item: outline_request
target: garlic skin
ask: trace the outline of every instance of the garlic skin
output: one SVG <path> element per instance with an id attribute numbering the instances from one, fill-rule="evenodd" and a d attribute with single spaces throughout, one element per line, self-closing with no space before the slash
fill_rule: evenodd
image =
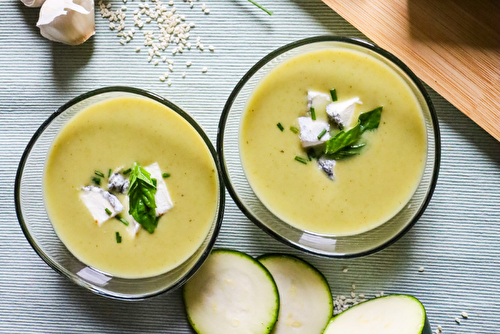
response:
<path id="1" fill-rule="evenodd" d="M 21 0 L 25 6 L 30 7 L 38 7 L 42 6 L 45 1 L 46 0 Z"/>
<path id="2" fill-rule="evenodd" d="M 94 4 L 94 0 L 46 0 L 41 8 L 39 18 L 37 25 L 40 29 L 41 35 L 50 40 L 70 45 L 78 45 L 84 42 L 89 38 L 95 34 Z"/>

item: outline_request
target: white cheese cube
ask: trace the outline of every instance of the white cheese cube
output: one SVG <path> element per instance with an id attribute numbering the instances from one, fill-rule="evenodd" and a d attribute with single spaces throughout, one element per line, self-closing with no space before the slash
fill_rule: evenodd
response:
<path id="1" fill-rule="evenodd" d="M 352 117 L 353 117 L 356 104 L 362 104 L 362 103 L 358 96 L 354 98 L 340 102 L 332 102 L 326 107 L 326 111 L 330 118 L 338 124 L 340 124 L 345 127 L 349 127 L 352 121 Z"/>
<path id="2" fill-rule="evenodd" d="M 308 108 L 309 110 L 312 106 L 316 109 L 320 108 L 322 106 L 324 107 L 327 103 L 331 101 L 331 98 L 329 94 L 313 91 L 308 91 L 308 96 L 307 94 L 308 102 Z"/>
<path id="3" fill-rule="evenodd" d="M 156 211 L 156 215 L 159 216 L 163 214 L 169 210 L 173 207 L 173 203 L 171 199 L 165 182 L 163 178 L 162 173 L 158 164 L 159 163 L 154 163 L 146 167 L 143 168 L 151 174 L 151 178 L 155 178 L 157 181 L 157 190 L 155 195 L 156 207 L 157 205 Z"/>
<path id="4" fill-rule="evenodd" d="M 89 210 L 97 225 L 100 226 L 106 221 L 110 218 L 114 217 L 123 210 L 123 206 L 120 202 L 117 197 L 102 189 L 98 187 L 92 186 L 88 186 L 83 188 L 80 194 L 80 198 Z M 107 208 L 112 214 L 108 214 L 106 211 Z"/>
<path id="5" fill-rule="evenodd" d="M 319 120 L 313 120 L 309 117 L 300 117 L 298 118 L 300 130 L 300 139 L 303 147 L 309 147 L 318 145 L 330 139 L 329 131 L 330 127 L 329 123 Z M 319 136 L 324 129 L 327 132 L 318 140 L 318 134 Z"/>

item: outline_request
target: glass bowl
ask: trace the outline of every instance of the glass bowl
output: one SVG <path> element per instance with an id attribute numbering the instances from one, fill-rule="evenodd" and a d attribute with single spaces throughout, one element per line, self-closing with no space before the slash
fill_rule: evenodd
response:
<path id="1" fill-rule="evenodd" d="M 124 87 L 109 87 L 92 91 L 82 95 L 70 101 L 61 107 L 46 120 L 35 133 L 26 148 L 20 162 L 15 183 L 15 202 L 17 215 L 22 229 L 27 239 L 40 257 L 57 272 L 75 283 L 99 295 L 116 299 L 127 300 L 139 300 L 172 290 L 182 285 L 199 269 L 209 254 L 214 244 L 222 222 L 225 200 L 225 196 L 220 167 L 214 147 L 200 126 L 184 111 L 169 101 L 157 95 L 139 89 Z M 63 126 L 76 114 L 91 105 L 117 97 L 138 97 L 152 100 L 160 103 L 168 107 L 181 116 L 196 130 L 205 143 L 211 154 L 218 171 L 218 197 L 217 209 L 210 229 L 202 244 L 189 259 L 171 271 L 154 277 L 129 279 L 117 277 L 103 273 L 81 262 L 71 253 L 67 249 L 57 236 L 48 217 L 44 204 L 42 183 L 45 161 L 49 150 L 55 137 Z"/>
<path id="2" fill-rule="evenodd" d="M 370 43 L 357 39 L 329 36 L 318 36 L 291 43 L 272 52 L 252 67 L 237 84 L 227 101 L 221 117 L 217 142 L 217 148 L 222 167 L 222 176 L 230 194 L 243 213 L 254 223 L 277 240 L 301 250 L 322 256 L 344 258 L 362 256 L 376 252 L 395 242 L 411 228 L 421 216 L 430 200 L 437 181 L 440 159 L 440 137 L 437 116 L 429 96 L 420 80 L 398 59 L 388 52 Z M 409 86 L 415 95 L 422 109 L 427 139 L 427 158 L 420 184 L 407 204 L 393 218 L 376 228 L 359 234 L 344 236 L 331 236 L 314 233 L 296 228 L 278 218 L 261 202 L 252 189 L 247 179 L 240 159 L 239 140 L 240 120 L 249 99 L 262 79 L 279 65 L 294 57 L 308 52 L 332 48 L 341 48 L 361 52 L 374 57 L 394 69 Z"/>

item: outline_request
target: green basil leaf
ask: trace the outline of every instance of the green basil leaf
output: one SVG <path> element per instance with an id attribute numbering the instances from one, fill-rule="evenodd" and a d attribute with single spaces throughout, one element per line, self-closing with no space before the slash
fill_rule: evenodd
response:
<path id="1" fill-rule="evenodd" d="M 360 114 L 358 119 L 361 126 L 362 131 L 360 132 L 363 132 L 367 130 L 372 130 L 378 128 L 380 122 L 382 110 L 383 110 L 383 107 L 381 106 L 370 111 Z"/>
<path id="2" fill-rule="evenodd" d="M 129 200 L 129 213 L 144 229 L 150 233 L 153 233 L 157 225 L 155 194 L 157 190 L 156 185 L 156 179 L 152 179 L 150 173 L 136 163 L 132 169 L 129 184 L 130 184 L 128 192 Z"/>
<path id="3" fill-rule="evenodd" d="M 326 143 L 325 154 L 330 155 L 335 153 L 346 147 L 351 145 L 357 142 L 360 138 L 362 133 L 361 124 L 359 121 L 357 125 L 347 131 L 341 131 L 334 137 L 329 139 Z"/>

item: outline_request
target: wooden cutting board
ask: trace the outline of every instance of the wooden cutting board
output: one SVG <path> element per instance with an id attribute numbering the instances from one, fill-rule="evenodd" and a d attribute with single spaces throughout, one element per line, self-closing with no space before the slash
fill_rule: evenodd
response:
<path id="1" fill-rule="evenodd" d="M 500 140 L 500 0 L 322 0 L 378 45 L 394 54 L 409 66 L 420 78 L 497 139 Z"/>

